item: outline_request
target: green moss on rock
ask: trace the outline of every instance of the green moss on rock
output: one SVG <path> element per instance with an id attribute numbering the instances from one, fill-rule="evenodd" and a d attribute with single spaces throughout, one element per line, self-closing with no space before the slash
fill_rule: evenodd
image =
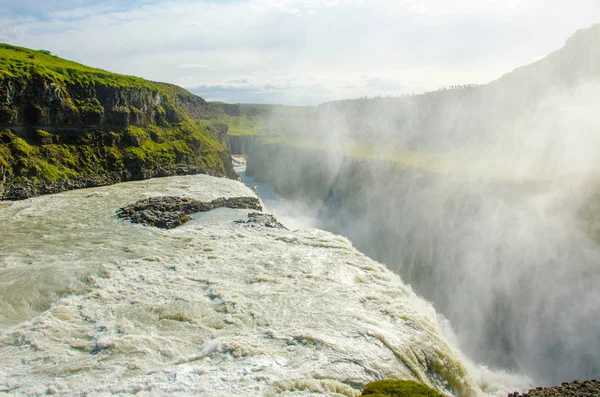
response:
<path id="1" fill-rule="evenodd" d="M 445 397 L 445 395 L 430 387 L 423 383 L 411 380 L 382 380 L 367 384 L 363 389 L 362 396 L 377 397 Z"/>
<path id="2" fill-rule="evenodd" d="M 152 82 L 140 78 L 120 75 L 82 65 L 56 57 L 51 54 L 0 43 L 0 97 L 6 97 L 9 101 L 0 105 L 0 125 L 6 128 L 0 130 L 0 164 L 7 174 L 3 199 L 12 199 L 80 187 L 161 176 L 203 173 L 219 176 L 235 177 L 231 162 L 228 144 L 224 137 L 209 128 L 205 121 L 216 116 L 204 100 L 174 85 Z"/>

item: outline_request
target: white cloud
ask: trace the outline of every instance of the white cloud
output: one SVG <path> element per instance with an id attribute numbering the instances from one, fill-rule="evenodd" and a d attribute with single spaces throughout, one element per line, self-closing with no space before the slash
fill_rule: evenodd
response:
<path id="1" fill-rule="evenodd" d="M 49 17 L 53 19 L 74 19 L 87 17 L 95 14 L 99 8 L 95 7 L 90 7 L 86 8 L 78 7 L 78 8 L 62 10 L 58 11 L 50 11 L 48 14 Z"/>
<path id="2" fill-rule="evenodd" d="M 557 49 L 577 29 L 591 25 L 600 10 L 600 2 L 593 0 L 581 0 L 566 7 L 562 0 L 487 0 L 422 0 L 255 0 L 227 2 L 181 0 L 157 1 L 125 8 L 117 1 L 89 5 L 83 0 L 73 1 L 71 10 L 49 10 L 44 18 L 22 16 L 0 19 L 0 39 L 19 45 L 48 49 L 60 56 L 113 71 L 152 79 L 197 86 L 228 86 L 228 95 L 234 95 L 228 81 L 245 78 L 251 87 L 263 87 L 252 91 L 258 100 L 266 92 L 265 85 L 275 81 L 288 80 L 277 92 L 280 102 L 307 100 L 316 103 L 344 96 L 402 94 L 446 85 L 488 82 L 541 54 Z M 310 83 L 321 87 L 310 93 Z M 366 72 L 372 80 L 360 79 Z"/>
<path id="3" fill-rule="evenodd" d="M 178 67 L 186 69 L 207 69 L 208 67 L 207 65 L 203 64 L 182 64 Z"/>

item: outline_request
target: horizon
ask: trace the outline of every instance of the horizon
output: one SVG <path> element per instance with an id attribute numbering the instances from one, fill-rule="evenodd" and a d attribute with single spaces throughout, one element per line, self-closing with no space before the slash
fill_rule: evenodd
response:
<path id="1" fill-rule="evenodd" d="M 524 4 L 516 0 L 483 3 L 473 0 L 461 0 L 448 4 L 438 0 L 397 2 L 389 0 L 378 0 L 368 3 L 361 0 L 232 0 L 172 1 L 152 0 L 122 1 L 74 0 L 40 5 L 34 0 L 0 0 L 5 12 L 0 15 L 0 41 L 33 49 L 45 49 L 60 57 L 116 73 L 176 84 L 209 101 L 246 104 L 278 104 L 290 106 L 313 106 L 336 100 L 411 95 L 437 90 L 441 87 L 470 84 L 486 84 L 519 67 L 533 62 L 562 47 L 567 39 L 578 30 L 592 26 L 600 8 L 600 1 L 584 0 L 568 7 L 557 0 L 535 0 Z"/>

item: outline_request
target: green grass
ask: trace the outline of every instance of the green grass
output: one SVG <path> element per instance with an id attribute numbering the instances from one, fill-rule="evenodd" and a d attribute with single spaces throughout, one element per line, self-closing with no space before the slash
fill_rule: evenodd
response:
<path id="1" fill-rule="evenodd" d="M 371 160 L 381 160 L 400 167 L 408 167 L 430 172 L 458 172 L 466 170 L 469 162 L 463 158 L 444 153 L 424 152 L 415 152 L 399 148 L 393 148 L 373 145 L 363 142 L 329 142 L 325 140 L 309 139 L 300 139 L 295 137 L 285 136 L 265 138 L 262 142 L 266 144 L 282 144 L 298 148 L 325 151 L 338 152 L 353 158 Z"/>
<path id="2" fill-rule="evenodd" d="M 291 106 L 260 104 L 228 104 L 220 102 L 210 102 L 210 105 L 214 112 L 217 118 L 213 123 L 223 123 L 229 126 L 228 136 L 250 136 L 257 135 L 265 137 L 274 136 L 282 136 L 293 135 L 297 126 L 305 123 L 309 120 L 315 120 L 318 114 L 316 107 L 304 106 Z"/>
<path id="3" fill-rule="evenodd" d="M 210 126 L 218 124 L 228 124 L 228 135 L 233 136 L 250 136 L 259 135 L 261 130 L 261 125 L 260 121 L 246 117 L 240 117 L 225 115 L 220 115 L 217 119 L 205 120 L 204 122 L 206 126 Z"/>
<path id="4" fill-rule="evenodd" d="M 78 86 L 109 86 L 125 88 L 146 88 L 167 95 L 175 95 L 194 96 L 177 86 L 169 84 L 152 82 L 139 77 L 129 76 L 113 73 L 100 69 L 87 66 L 49 54 L 44 51 L 38 51 L 6 44 L 0 42 L 0 79 L 14 79 L 24 82 L 30 81 L 36 77 L 40 77 L 63 86 L 73 85 Z"/>
<path id="5" fill-rule="evenodd" d="M 59 145 L 33 145 L 21 138 L 16 136 L 9 130 L 2 130 L 0 133 L 0 142 L 5 142 L 0 145 L 0 164 L 12 177 L 15 169 L 18 177 L 27 178 L 35 181 L 46 180 L 60 180 L 68 178 L 76 174 L 78 172 L 68 166 L 74 166 L 77 161 L 75 155 L 72 154 L 72 149 Z"/>

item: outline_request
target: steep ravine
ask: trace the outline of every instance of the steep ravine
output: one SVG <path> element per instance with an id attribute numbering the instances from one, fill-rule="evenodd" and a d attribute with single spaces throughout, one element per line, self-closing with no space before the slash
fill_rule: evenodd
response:
<path id="1" fill-rule="evenodd" d="M 594 269 L 600 256 L 600 247 L 590 236 L 581 212 L 589 203 L 590 195 L 571 196 L 591 182 L 586 178 L 562 180 L 515 181 L 486 178 L 471 174 L 436 173 L 396 166 L 388 163 L 355 159 L 317 150 L 300 149 L 284 145 L 262 145 L 248 155 L 248 173 L 274 186 L 281 195 L 298 199 L 304 198 L 321 206 L 316 226 L 348 237 L 358 249 L 392 269 L 450 320 L 462 348 L 477 361 L 526 374 L 542 384 L 556 384 L 562 381 L 600 377 L 600 357 L 597 338 L 600 294 L 595 286 L 600 282 L 600 277 Z"/>

